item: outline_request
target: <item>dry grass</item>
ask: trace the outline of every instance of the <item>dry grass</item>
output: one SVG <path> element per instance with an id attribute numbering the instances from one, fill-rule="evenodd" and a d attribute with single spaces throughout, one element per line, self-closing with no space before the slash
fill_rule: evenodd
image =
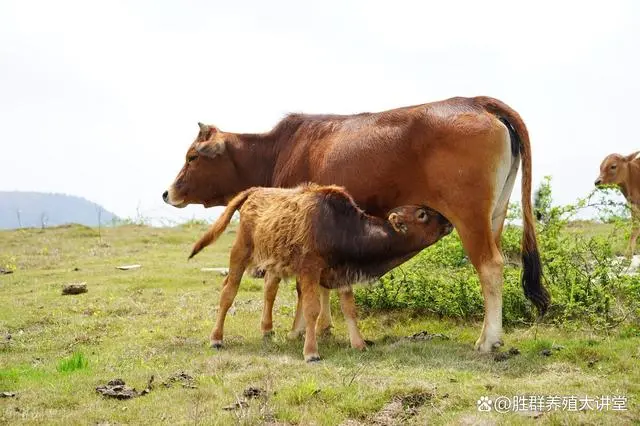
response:
<path id="1" fill-rule="evenodd" d="M 608 335 L 545 328 L 508 330 L 505 339 L 507 347 L 516 346 L 522 353 L 501 362 L 471 350 L 480 325 L 380 313 L 362 319 L 363 334 L 377 344 L 363 354 L 350 349 L 340 313 L 334 310 L 335 328 L 332 336 L 320 341 L 321 363 L 307 366 L 302 360 L 302 342 L 284 339 L 292 320 L 296 297 L 291 284 L 282 286 L 275 309 L 276 336 L 270 341 L 263 341 L 259 330 L 262 289 L 261 280 L 245 279 L 237 299 L 235 313 L 227 318 L 226 347 L 219 351 L 208 348 L 207 339 L 213 322 L 222 277 L 199 269 L 205 266 L 226 266 L 231 233 L 192 261 L 186 260 L 192 244 L 204 229 L 200 226 L 164 229 L 131 226 L 102 230 L 101 238 L 95 229 L 72 226 L 51 229 L 0 232 L 0 265 L 17 269 L 13 274 L 0 276 L 0 391 L 16 392 L 16 397 L 0 398 L 0 423 L 61 424 L 456 424 L 528 423 L 557 424 L 629 424 L 640 421 L 638 398 L 640 391 L 640 338 L 614 330 Z M 524 395 L 626 395 L 629 399 L 628 412 L 596 411 L 544 413 L 536 419 L 529 413 L 478 413 L 476 402 L 483 395 L 490 397 Z M 131 400 L 110 400 L 98 395 L 94 388 L 118 377 L 141 392 L 153 374 L 155 382 L 150 393 Z M 89 293 L 62 297 L 61 288 L 71 282 L 87 282 Z M 449 340 L 410 341 L 406 337 L 422 330 L 447 335 Z M 194 377 L 193 387 L 169 379 L 181 370 Z M 246 398 L 242 392 L 250 385 L 265 391 L 256 398 Z M 118 264 L 142 263 L 141 270 L 117 271 Z M 555 345 L 564 346 L 547 357 L 539 354 Z M 222 409 L 244 399 L 248 401 L 231 410 Z"/>

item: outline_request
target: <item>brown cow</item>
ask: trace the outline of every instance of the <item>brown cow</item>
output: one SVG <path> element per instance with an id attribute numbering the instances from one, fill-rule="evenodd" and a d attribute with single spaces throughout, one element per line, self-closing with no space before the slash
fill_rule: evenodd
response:
<path id="1" fill-rule="evenodd" d="M 630 206 L 632 214 L 632 231 L 627 251 L 628 257 L 633 256 L 635 249 L 637 239 L 640 234 L 640 150 L 626 156 L 618 154 L 609 154 L 602 162 L 600 168 L 600 173 L 595 182 L 596 186 L 611 184 L 617 185 L 626 199 Z"/>
<path id="2" fill-rule="evenodd" d="M 501 343 L 502 317 L 503 258 L 500 249 L 500 238 L 512 190 L 520 163 L 523 167 L 522 184 L 523 233 L 522 250 L 523 270 L 522 281 L 525 294 L 543 314 L 551 300 L 541 281 L 541 269 L 531 205 L 531 153 L 528 132 L 519 114 L 501 101 L 486 97 L 458 98 L 381 112 L 350 115 L 289 115 L 266 134 L 245 134 L 224 132 L 212 126 L 201 124 L 199 133 L 187 152 L 185 164 L 173 183 L 163 195 L 165 202 L 180 208 L 192 203 L 202 204 L 206 207 L 224 205 L 239 192 L 253 186 L 290 187 L 306 181 L 344 186 L 361 207 L 370 214 L 381 216 L 396 206 L 416 204 L 430 206 L 448 218 L 458 231 L 465 249 L 480 277 L 485 307 L 484 325 L 475 347 L 481 351 L 489 351 Z M 329 297 L 326 291 L 319 323 L 330 325 Z"/>
<path id="3" fill-rule="evenodd" d="M 211 336 L 212 345 L 219 348 L 222 344 L 225 316 L 237 293 L 242 275 L 250 263 L 264 269 L 269 277 L 284 278 L 295 275 L 300 283 L 302 308 L 306 324 L 304 355 L 306 361 L 318 361 L 315 329 L 319 308 L 319 286 L 330 288 L 350 287 L 351 283 L 367 281 L 377 278 L 395 266 L 394 261 L 434 243 L 452 231 L 452 225 L 440 214 L 423 206 L 402 206 L 391 211 L 387 220 L 365 214 L 341 187 L 310 184 L 291 189 L 271 188 L 250 188 L 234 198 L 220 217 L 194 246 L 190 258 L 217 239 L 227 227 L 235 211 L 240 209 L 241 219 L 236 238 L 230 254 L 229 273 L 224 282 L 216 324 Z M 352 346 L 363 348 L 365 344 L 357 328 L 355 304 L 352 297 L 344 297 L 350 293 L 341 293 L 341 305 L 348 327 Z"/>

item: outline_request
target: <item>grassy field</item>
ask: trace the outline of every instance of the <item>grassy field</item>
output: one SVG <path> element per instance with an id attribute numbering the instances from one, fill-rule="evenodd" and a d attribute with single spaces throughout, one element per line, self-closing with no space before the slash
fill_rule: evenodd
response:
<path id="1" fill-rule="evenodd" d="M 539 326 L 534 328 L 505 330 L 505 349 L 518 348 L 520 355 L 479 355 L 472 350 L 481 325 L 390 313 L 375 313 L 361 319 L 362 332 L 376 344 L 363 353 L 350 349 L 340 311 L 334 308 L 334 334 L 319 340 L 322 361 L 309 366 L 302 361 L 302 341 L 286 340 L 295 307 L 293 284 L 282 285 L 275 308 L 275 336 L 269 341 L 261 337 L 262 280 L 245 278 L 226 324 L 225 348 L 217 351 L 208 347 L 208 336 L 213 325 L 222 278 L 216 272 L 201 272 L 202 267 L 227 266 L 227 252 L 235 234 L 230 233 L 193 260 L 186 261 L 191 245 L 205 228 L 196 226 L 167 229 L 127 226 L 99 230 L 78 226 L 0 232 L 0 266 L 15 269 L 13 274 L 0 276 L 0 392 L 16 393 L 0 399 L 0 424 L 294 424 L 349 425 L 372 424 L 640 424 L 640 336 L 613 328 L 607 332 L 575 331 Z M 550 396 L 577 397 L 577 406 L 540 413 L 507 407 L 507 413 L 479 412 L 477 402 L 483 396 L 490 397 L 543 396 L 546 411 Z M 154 379 L 148 393 L 127 401 L 102 397 L 95 389 L 118 377 L 141 392 L 153 375 Z M 584 397 L 627 396 L 626 412 L 609 409 L 581 409 Z M 64 284 L 86 282 L 87 294 L 61 296 Z M 423 340 L 407 338 L 422 331 L 443 335 Z M 143 268 L 128 271 L 116 270 L 117 265 L 139 263 Z M 257 397 L 242 396 L 249 387 Z"/>

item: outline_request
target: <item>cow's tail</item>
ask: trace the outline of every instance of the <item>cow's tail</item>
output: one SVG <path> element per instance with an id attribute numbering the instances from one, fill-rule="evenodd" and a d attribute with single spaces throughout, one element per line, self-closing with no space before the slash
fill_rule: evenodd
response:
<path id="1" fill-rule="evenodd" d="M 550 295 L 542 283 L 542 269 L 540 257 L 537 245 L 534 216 L 531 201 L 532 175 L 532 162 L 530 142 L 527 129 L 520 115 L 514 110 L 499 100 L 487 97 L 478 97 L 475 101 L 489 112 L 497 116 L 506 125 L 512 136 L 512 145 L 516 142 L 521 156 L 522 168 L 522 201 L 523 223 L 522 258 L 523 270 L 521 280 L 525 295 L 537 308 L 540 316 L 544 315 L 551 301 Z M 514 135 L 517 140 L 513 141 Z M 515 153 L 519 152 L 514 149 Z"/>
<path id="2" fill-rule="evenodd" d="M 234 213 L 239 209 L 240 209 L 249 196 L 258 189 L 254 187 L 244 191 L 239 194 L 231 200 L 220 217 L 213 223 L 209 229 L 195 244 L 189 257 L 189 260 L 207 246 L 216 241 L 228 226 Z"/>

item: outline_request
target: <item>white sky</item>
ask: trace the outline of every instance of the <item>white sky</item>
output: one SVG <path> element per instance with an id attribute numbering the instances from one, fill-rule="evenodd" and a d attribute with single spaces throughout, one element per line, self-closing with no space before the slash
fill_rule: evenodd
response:
<path id="1" fill-rule="evenodd" d="M 349 113 L 380 110 L 455 96 L 489 95 L 502 99 L 521 113 L 531 133 L 535 183 L 548 173 L 554 177 L 555 202 L 571 202 L 591 190 L 601 159 L 610 152 L 629 153 L 640 148 L 640 136 L 635 125 L 640 111 L 640 2 L 628 1 L 401 1 L 115 1 L 49 1 L 1 0 L 0 5 L 0 190 L 51 191 L 83 196 L 120 215 L 169 218 L 211 217 L 215 211 L 196 206 L 180 210 L 162 204 L 161 194 L 173 180 L 197 131 L 197 121 L 208 122 L 228 131 L 249 132 L 268 131 L 286 112 Z M 519 200 L 519 186 L 511 198 Z"/>

